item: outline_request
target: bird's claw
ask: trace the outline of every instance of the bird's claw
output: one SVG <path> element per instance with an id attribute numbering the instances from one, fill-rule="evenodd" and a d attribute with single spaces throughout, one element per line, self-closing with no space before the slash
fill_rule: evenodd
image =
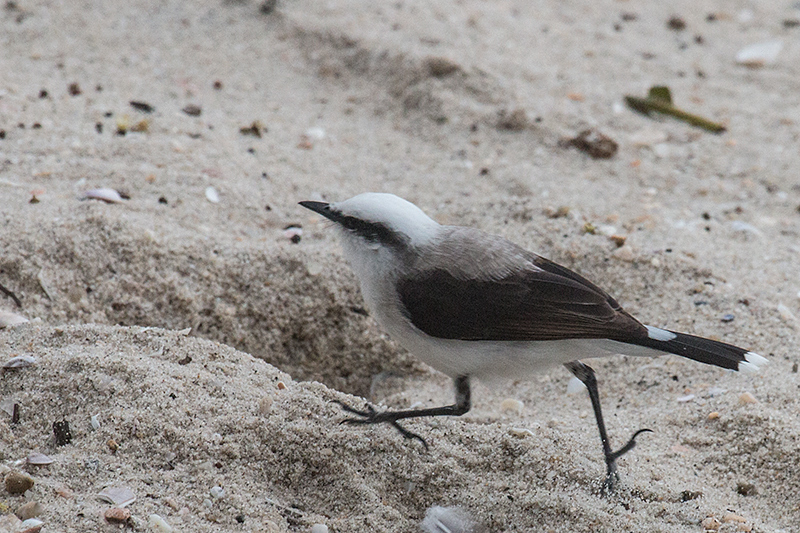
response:
<path id="1" fill-rule="evenodd" d="M 348 418 L 341 421 L 340 424 L 351 424 L 362 425 L 384 423 L 390 423 L 405 439 L 417 440 L 422 444 L 427 451 L 429 448 L 427 442 L 419 435 L 404 428 L 397 420 L 392 417 L 393 412 L 378 412 L 375 408 L 366 403 L 365 410 L 358 410 L 338 400 L 333 401 L 341 406 L 343 410 L 360 418 Z"/>

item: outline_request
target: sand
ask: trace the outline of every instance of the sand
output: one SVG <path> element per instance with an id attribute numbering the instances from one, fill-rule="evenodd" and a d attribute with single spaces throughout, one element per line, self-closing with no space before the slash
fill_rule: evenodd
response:
<path id="1" fill-rule="evenodd" d="M 12 295 L 0 293 L 0 310 L 23 316 L 31 322 L 0 330 L 0 359 L 34 356 L 35 365 L 5 370 L 0 378 L 0 469 L 32 475 L 35 485 L 22 496 L 0 489 L 0 529 L 20 530 L 12 513 L 28 501 L 40 502 L 43 531 L 113 531 L 98 493 L 111 486 L 133 490 L 127 529 L 147 531 L 155 514 L 177 531 L 309 531 L 318 523 L 333 531 L 418 531 L 431 507 L 459 507 L 474 520 L 473 531 L 800 531 L 798 330 L 800 311 L 800 90 L 799 9 L 790 3 L 675 2 L 663 5 L 605 0 L 593 3 L 444 1 L 440 2 L 282 1 L 268 14 L 255 1 L 68 2 L 15 0 L 0 10 L 0 283 Z M 415 202 L 440 222 L 476 226 L 503 236 L 579 271 L 606 289 L 643 322 L 745 345 L 771 361 L 759 375 L 731 373 L 670 356 L 652 360 L 620 357 L 594 361 L 612 442 L 618 445 L 639 427 L 653 428 L 620 463 L 622 485 L 612 497 L 598 494 L 604 467 L 589 401 L 584 394 L 567 395 L 568 372 L 560 368 L 513 382 L 475 385 L 473 411 L 460 418 L 410 422 L 430 442 L 429 452 L 387 427 L 348 427 L 336 401 L 396 408 L 452 403 L 451 382 L 402 350 L 369 316 L 332 232 L 320 218 L 296 205 L 299 200 L 339 200 L 367 190 L 392 192 Z M 640 115 L 624 107 L 624 94 L 643 96 L 653 84 L 669 85 L 676 105 L 725 124 L 727 132 L 715 135 L 673 119 Z M 611 159 L 594 159 L 561 141 L 591 127 L 615 140 L 620 148 Z M 784 45 L 774 62 L 757 69 L 735 64 L 736 52 L 748 45 L 778 39 Z M 124 193 L 121 204 L 82 199 L 84 191 L 106 187 Z M 72 442 L 58 445 L 52 423 L 68 420 Z M 48 467 L 25 464 L 33 451 L 53 458 Z M 673 14 L 683 18 L 685 29 L 669 28 Z M 518 409 L 502 409 L 506 399 L 519 400 Z"/>

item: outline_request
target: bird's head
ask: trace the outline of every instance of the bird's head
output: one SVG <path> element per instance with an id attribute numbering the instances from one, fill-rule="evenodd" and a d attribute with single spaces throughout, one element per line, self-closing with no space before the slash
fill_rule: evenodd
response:
<path id="1" fill-rule="evenodd" d="M 441 226 L 413 204 L 392 194 L 380 193 L 363 193 L 347 200 L 332 203 L 304 201 L 299 204 L 318 213 L 332 221 L 343 236 L 346 246 L 369 249 L 385 248 L 396 252 L 415 248 L 429 243 Z"/>

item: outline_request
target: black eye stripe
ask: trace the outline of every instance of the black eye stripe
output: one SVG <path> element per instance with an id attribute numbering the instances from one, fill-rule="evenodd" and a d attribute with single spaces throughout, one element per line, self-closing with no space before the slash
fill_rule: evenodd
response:
<path id="1" fill-rule="evenodd" d="M 400 234 L 394 231 L 382 223 L 376 222 L 369 222 L 358 218 L 347 216 L 339 216 L 336 221 L 347 229 L 370 241 L 377 242 L 391 246 L 401 246 L 406 244 L 406 238 Z"/>

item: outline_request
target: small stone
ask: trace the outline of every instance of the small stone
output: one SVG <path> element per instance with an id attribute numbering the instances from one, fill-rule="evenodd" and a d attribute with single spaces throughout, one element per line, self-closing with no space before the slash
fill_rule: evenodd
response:
<path id="1" fill-rule="evenodd" d="M 526 111 L 520 107 L 510 112 L 504 110 L 500 112 L 497 124 L 497 128 L 512 131 L 520 131 L 525 129 L 529 123 Z"/>
<path id="2" fill-rule="evenodd" d="M 692 500 L 697 499 L 703 496 L 702 491 L 695 491 L 685 490 L 681 492 L 680 497 L 681 502 L 691 501 Z"/>
<path id="3" fill-rule="evenodd" d="M 714 411 L 710 413 L 707 415 L 708 420 L 716 420 L 720 418 L 720 414 L 718 411 Z"/>
<path id="4" fill-rule="evenodd" d="M 613 252 L 614 257 L 623 261 L 629 262 L 633 262 L 635 259 L 635 255 L 633 249 L 629 244 L 625 244 Z"/>
<path id="5" fill-rule="evenodd" d="M 681 31 L 686 28 L 686 24 L 685 20 L 681 17 L 677 15 L 674 15 L 668 20 L 667 24 L 668 28 L 675 31 Z"/>
<path id="6" fill-rule="evenodd" d="M 208 201 L 212 203 L 216 204 L 220 202 L 220 198 L 218 193 L 213 186 L 210 186 L 205 189 L 205 195 Z"/>
<path id="7" fill-rule="evenodd" d="M 434 77 L 444 77 L 454 73 L 460 70 L 460 66 L 452 60 L 442 57 L 430 57 L 426 59 L 425 64 L 429 74 Z"/>
<path id="8" fill-rule="evenodd" d="M 53 422 L 53 430 L 55 437 L 55 441 L 57 446 L 63 446 L 69 444 L 72 440 L 72 436 L 68 422 L 65 418 L 64 420 Z"/>
<path id="9" fill-rule="evenodd" d="M 614 234 L 616 235 L 611 235 L 609 238 L 617 247 L 621 247 L 625 244 L 627 237 L 622 235 L 618 235 Z"/>
<path id="10" fill-rule="evenodd" d="M 34 479 L 30 476 L 24 473 L 12 471 L 5 478 L 5 487 L 7 492 L 11 494 L 22 494 L 34 486 Z"/>
<path id="11" fill-rule="evenodd" d="M 318 524 L 313 524 L 311 529 L 311 533 L 328 533 L 329 530 L 327 525 L 316 523 Z"/>
<path id="12" fill-rule="evenodd" d="M 613 157 L 616 153 L 618 149 L 618 143 L 606 135 L 594 129 L 589 129 L 581 131 L 575 138 L 561 140 L 559 144 L 564 147 L 574 147 L 586 153 L 591 157 L 595 159 L 607 159 Z"/>
<path id="13" fill-rule="evenodd" d="M 749 392 L 743 392 L 739 397 L 739 404 L 743 405 L 748 404 L 753 404 L 758 403 L 757 399 Z"/>
<path id="14" fill-rule="evenodd" d="M 739 515 L 737 515 L 733 513 L 726 513 L 728 514 L 724 515 L 722 521 L 728 523 L 732 522 L 737 523 L 744 523 L 748 520 L 743 517 Z"/>
<path id="15" fill-rule="evenodd" d="M 130 519 L 131 515 L 130 509 L 122 508 L 115 508 L 117 507 L 108 509 L 104 513 L 104 517 L 108 522 L 117 523 L 126 523 Z"/>
<path id="16" fill-rule="evenodd" d="M 707 517 L 701 522 L 701 526 L 707 531 L 716 531 L 722 526 L 721 522 L 717 519 L 713 517 Z"/>
<path id="17" fill-rule="evenodd" d="M 746 482 L 738 482 L 736 488 L 736 492 L 741 495 L 746 496 L 752 496 L 757 494 L 756 488 L 754 484 Z"/>
<path id="18" fill-rule="evenodd" d="M 109 439 L 106 444 L 112 454 L 114 454 L 118 451 L 119 447 L 119 444 L 113 439 Z"/>
<path id="19" fill-rule="evenodd" d="M 280 390 L 284 390 L 288 388 L 286 384 L 282 381 L 278 381 L 277 384 L 277 388 Z"/>
<path id="20" fill-rule="evenodd" d="M 22 521 L 39 516 L 43 511 L 43 506 L 39 502 L 33 501 L 29 501 L 18 508 L 15 513 Z"/>
<path id="21" fill-rule="evenodd" d="M 735 318 L 735 314 L 727 313 L 722 316 L 720 320 L 724 323 L 732 322 Z"/>
<path id="22" fill-rule="evenodd" d="M 209 492 L 213 499 L 221 499 L 225 496 L 225 492 L 223 488 L 219 486 L 214 486 Z"/>
<path id="23" fill-rule="evenodd" d="M 182 111 L 186 114 L 192 116 L 200 116 L 202 112 L 202 110 L 200 106 L 193 104 L 189 104 L 183 108 Z"/>

